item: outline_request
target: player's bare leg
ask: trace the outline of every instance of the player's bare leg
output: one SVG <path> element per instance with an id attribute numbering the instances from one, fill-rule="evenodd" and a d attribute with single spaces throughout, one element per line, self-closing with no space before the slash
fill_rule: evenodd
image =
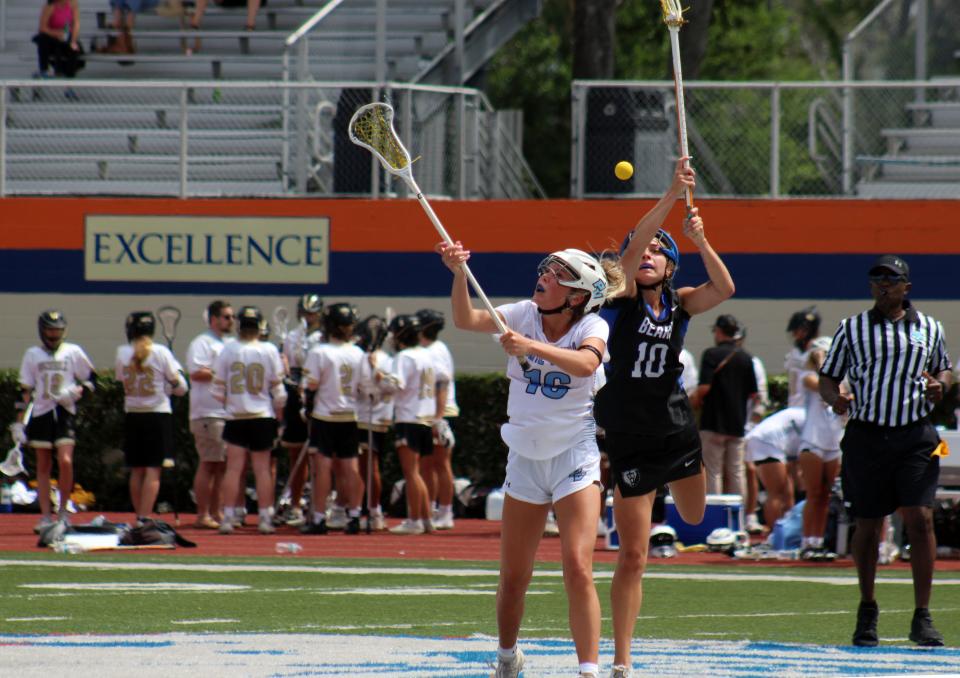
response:
<path id="1" fill-rule="evenodd" d="M 501 526 L 500 561 L 500 572 L 496 603 L 499 644 L 501 648 L 510 649 L 516 646 L 524 610 L 524 598 L 532 577 L 536 551 L 541 538 L 550 504 L 530 504 L 506 495 L 504 501 Z"/>
<path id="2" fill-rule="evenodd" d="M 626 498 L 621 495 L 618 487 L 614 493 L 614 512 L 620 544 L 617 563 L 610 590 L 615 644 L 614 665 L 631 666 L 630 648 L 636 622 L 642 603 L 642 578 L 645 571 L 649 546 L 652 510 L 656 492 L 652 491 L 642 496 Z"/>

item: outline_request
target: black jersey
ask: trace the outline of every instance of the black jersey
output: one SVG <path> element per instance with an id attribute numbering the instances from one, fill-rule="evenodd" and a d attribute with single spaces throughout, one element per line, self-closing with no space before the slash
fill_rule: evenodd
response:
<path id="1" fill-rule="evenodd" d="M 611 358 L 607 368 L 607 383 L 596 396 L 595 413 L 598 425 L 610 431 L 668 435 L 691 425 L 695 420 L 680 378 L 684 369 L 679 359 L 690 316 L 681 306 L 679 297 L 675 290 L 668 288 L 663 293 L 663 315 L 658 319 L 641 297 L 615 299 L 601 313 L 611 326 L 608 348 Z"/>

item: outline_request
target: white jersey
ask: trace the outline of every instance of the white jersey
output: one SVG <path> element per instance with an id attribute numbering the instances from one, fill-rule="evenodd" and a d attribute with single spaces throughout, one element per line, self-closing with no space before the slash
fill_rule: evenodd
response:
<path id="1" fill-rule="evenodd" d="M 311 348 L 306 358 L 303 370 L 304 388 L 317 391 L 311 416 L 316 419 L 324 421 L 357 421 L 357 387 L 359 376 L 360 364 L 364 359 L 363 351 L 352 343 L 322 343 Z"/>
<path id="2" fill-rule="evenodd" d="M 801 435 L 801 450 L 812 447 L 825 451 L 839 451 L 846 418 L 835 413 L 823 400 L 818 391 L 803 387 L 805 397 L 806 419 Z M 800 373 L 801 385 L 803 377 L 809 374 L 817 375 L 812 370 Z"/>
<path id="3" fill-rule="evenodd" d="M 357 409 L 358 421 L 361 428 L 371 428 L 376 431 L 385 431 L 393 423 L 394 415 L 394 394 L 396 390 L 396 381 L 388 377 L 393 372 L 393 358 L 381 349 L 375 352 L 377 371 L 383 376 L 378 383 L 375 379 L 374 371 L 370 366 L 368 356 L 364 355 L 360 365 L 358 385 L 358 400 Z"/>
<path id="4" fill-rule="evenodd" d="M 436 384 L 435 367 L 432 357 L 425 349 L 419 346 L 402 349 L 395 357 L 391 377 L 397 388 L 394 398 L 394 416 L 396 422 L 432 425 L 436 415 L 435 388 Z"/>
<path id="5" fill-rule="evenodd" d="M 435 340 L 429 345 L 424 347 L 432 356 L 436 369 L 436 378 L 438 387 L 442 384 L 447 384 L 447 394 L 443 417 L 455 417 L 459 415 L 459 408 L 456 400 L 455 389 L 455 374 L 453 356 L 445 343 L 439 340 Z"/>
<path id="6" fill-rule="evenodd" d="M 788 407 L 801 407 L 805 406 L 805 390 L 800 382 L 801 379 L 800 374 L 805 371 L 808 358 L 808 352 L 800 349 L 795 346 L 785 356 L 784 368 L 788 378 L 788 397 L 787 401 Z"/>
<path id="7" fill-rule="evenodd" d="M 685 348 L 679 353 L 679 360 L 683 367 L 681 378 L 681 385 L 688 396 L 697 389 L 699 382 L 699 374 L 696 360 L 692 354 Z"/>
<path id="8" fill-rule="evenodd" d="M 80 346 L 68 342 L 62 342 L 54 353 L 39 346 L 30 347 L 25 353 L 20 368 L 19 383 L 32 391 L 33 409 L 33 416 L 37 417 L 54 410 L 58 403 L 72 413 L 76 413 L 75 397 L 71 397 L 70 393 L 75 393 L 79 382 L 89 380 L 93 369 L 92 363 Z"/>
<path id="9" fill-rule="evenodd" d="M 124 389 L 124 412 L 172 413 L 169 393 L 173 391 L 178 395 L 186 394 L 186 384 L 182 372 L 182 367 L 167 347 L 153 343 L 139 371 L 133 363 L 134 348 L 130 343 L 118 347 L 115 360 L 115 377 L 122 382 Z"/>
<path id="10" fill-rule="evenodd" d="M 323 340 L 321 329 L 309 330 L 301 320 L 284 338 L 282 350 L 287 359 L 293 381 L 299 382 L 305 362 L 310 350 Z"/>
<path id="11" fill-rule="evenodd" d="M 801 434 L 806 418 L 806 409 L 802 407 L 788 407 L 768 417 L 757 424 L 746 436 L 746 440 L 758 440 L 777 450 L 784 452 L 788 457 L 796 454 L 799 448 Z"/>
<path id="12" fill-rule="evenodd" d="M 592 415 L 592 396 L 596 378 L 594 374 L 586 377 L 576 377 L 568 374 L 548 360 L 527 355 L 530 366 L 525 373 L 517 360 L 512 358 L 508 361 L 507 374 L 509 382 L 508 414 L 510 421 L 501 428 L 501 435 L 510 449 L 525 457 L 536 459 L 547 459 L 559 455 L 579 442 L 588 430 L 591 435 L 595 427 Z M 609 325 L 596 314 L 588 314 L 577 321 L 565 335 L 555 342 L 548 341 L 543 331 L 541 315 L 533 301 L 526 300 L 496 308 L 513 331 L 540 342 L 563 348 L 577 350 L 587 338 L 593 337 L 606 342 L 609 335 Z"/>
<path id="13" fill-rule="evenodd" d="M 250 342 L 234 341 L 226 344 L 214 364 L 214 394 L 224 397 L 227 419 L 275 417 L 271 393 L 281 382 L 284 372 L 278 349 L 272 343 L 255 340 Z"/>
<path id="14" fill-rule="evenodd" d="M 233 341 L 232 338 L 221 338 L 210 330 L 199 335 L 190 343 L 186 355 L 186 372 L 190 375 L 203 368 L 213 371 L 215 361 L 227 342 Z M 208 381 L 194 381 L 191 385 L 189 404 L 189 416 L 191 420 L 210 417 L 215 418 L 226 418 L 226 413 L 222 403 L 215 399 L 211 392 L 212 380 Z"/>

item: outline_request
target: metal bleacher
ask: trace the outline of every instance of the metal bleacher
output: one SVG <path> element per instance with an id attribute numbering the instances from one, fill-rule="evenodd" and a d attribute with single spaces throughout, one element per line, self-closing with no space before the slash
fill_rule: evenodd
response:
<path id="1" fill-rule="evenodd" d="M 324 183 L 322 163 L 332 163 L 332 122 L 340 93 L 335 83 L 425 82 L 459 86 L 468 69 L 461 68 L 459 81 L 442 80 L 454 72 L 440 67 L 459 38 L 461 55 L 486 59 L 540 11 L 541 0 L 293 0 L 269 0 L 257 15 L 257 30 L 245 31 L 246 8 L 224 8 L 210 1 L 199 31 L 188 28 L 193 3 L 187 0 L 183 16 L 137 15 L 133 35 L 135 54 L 116 54 L 99 51 L 115 33 L 107 0 L 80 2 L 81 34 L 86 63 L 77 80 L 29 80 L 37 69 L 34 36 L 40 9 L 32 0 L 6 0 L 0 4 L 2 13 L 0 69 L 4 92 L 3 169 L 0 193 L 43 193 L 182 195 L 187 184 L 191 195 L 287 195 L 301 191 L 333 194 L 332 182 Z M 307 51 L 292 53 L 288 38 L 322 9 L 331 10 L 305 36 Z M 324 84 L 306 98 L 293 89 L 254 86 L 256 82 L 276 83 L 287 78 Z M 292 180 L 291 164 L 309 165 L 314 176 L 307 187 Z M 300 135 L 290 118 L 300 96 L 300 126 L 311 128 Z M 303 53 L 308 53 L 308 63 L 285 69 Z M 490 26 L 494 26 L 498 37 L 490 41 Z M 504 197 L 491 188 L 490 197 Z M 470 48 L 480 40 L 484 49 Z"/>

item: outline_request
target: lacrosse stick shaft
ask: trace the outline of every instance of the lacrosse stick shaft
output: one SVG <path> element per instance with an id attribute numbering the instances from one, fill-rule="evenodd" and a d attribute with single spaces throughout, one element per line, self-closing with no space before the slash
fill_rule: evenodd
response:
<path id="1" fill-rule="evenodd" d="M 309 424 L 308 429 L 307 439 L 302 446 L 296 460 L 290 470 L 283 489 L 277 498 L 278 510 L 279 508 L 279 503 L 284 497 L 288 496 L 291 490 L 292 482 L 299 470 L 303 462 L 306 457 L 309 444 Z"/>
<path id="2" fill-rule="evenodd" d="M 370 419 L 367 431 L 367 453 L 366 484 L 367 506 L 367 516 L 366 533 L 370 534 L 372 530 L 372 520 L 373 516 L 372 511 L 374 504 L 372 495 L 373 485 L 373 471 L 374 457 L 373 430 L 374 396 L 371 394 L 368 399 L 369 401 L 369 407 Z"/>
<path id="3" fill-rule="evenodd" d="M 689 156 L 682 74 L 682 68 L 680 56 L 679 35 L 679 26 L 668 26 L 670 36 L 674 76 L 678 137 L 681 156 L 685 157 Z M 685 201 L 688 213 L 693 207 L 693 192 L 688 186 L 685 190 Z M 689 159 L 685 164 L 689 167 Z"/>

